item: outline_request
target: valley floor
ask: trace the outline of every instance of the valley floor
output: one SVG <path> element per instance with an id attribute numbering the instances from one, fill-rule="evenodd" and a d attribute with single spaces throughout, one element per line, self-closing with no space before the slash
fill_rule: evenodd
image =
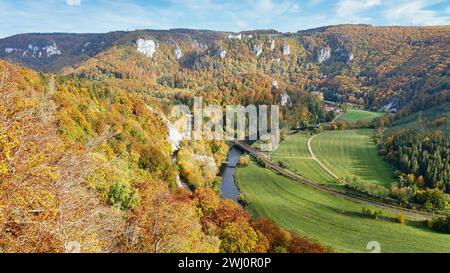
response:
<path id="1" fill-rule="evenodd" d="M 385 114 L 384 113 L 378 112 L 373 112 L 356 109 L 348 109 L 345 113 L 337 118 L 337 120 L 341 120 L 349 122 L 364 121 L 369 121 L 381 116 Z"/>
<path id="2" fill-rule="evenodd" d="M 256 214 L 273 220 L 285 228 L 294 230 L 300 234 L 308 236 L 330 246 L 337 252 L 367 252 L 367 244 L 372 241 L 380 242 L 382 252 L 450 252 L 450 236 L 436 233 L 426 228 L 423 221 L 409 220 L 407 224 L 400 224 L 396 222 L 396 215 L 388 211 L 383 211 L 384 218 L 378 220 L 367 218 L 361 214 L 363 206 L 359 204 L 317 190 L 276 174 L 253 163 L 247 167 L 237 169 L 235 176 L 239 189 L 249 203 L 248 209 Z"/>
<path id="3" fill-rule="evenodd" d="M 389 163 L 385 161 L 378 155 L 376 147 L 373 140 L 374 130 L 370 129 L 360 129 L 356 130 L 336 131 L 326 131 L 314 137 L 311 141 L 311 147 L 318 160 L 324 164 L 329 171 L 339 177 L 344 178 L 352 176 L 356 176 L 366 182 L 380 184 L 388 188 L 394 180 L 393 175 L 394 169 Z"/>
<path id="4" fill-rule="evenodd" d="M 380 184 L 388 188 L 392 182 L 394 169 L 390 164 L 379 157 L 373 139 L 374 130 L 370 129 L 359 129 L 357 130 L 335 131 L 326 131 L 317 135 L 310 136 L 306 133 L 300 133 L 291 135 L 281 143 L 279 147 L 272 155 L 272 160 L 276 162 L 281 162 L 289 169 L 315 182 L 332 186 L 337 188 L 337 179 L 352 176 L 356 176 L 366 182 Z"/>

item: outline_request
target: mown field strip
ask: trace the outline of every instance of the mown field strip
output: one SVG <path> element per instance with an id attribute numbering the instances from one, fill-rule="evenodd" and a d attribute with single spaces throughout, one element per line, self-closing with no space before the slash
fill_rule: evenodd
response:
<path id="1" fill-rule="evenodd" d="M 320 165 L 313 159 L 307 147 L 310 136 L 304 133 L 297 133 L 289 136 L 281 143 L 277 150 L 272 153 L 271 157 L 273 161 L 279 161 L 285 165 L 289 169 L 306 178 L 321 184 L 328 184 L 333 186 L 337 186 L 335 179 L 327 173 L 321 169 Z"/>
<path id="2" fill-rule="evenodd" d="M 411 221 L 407 224 L 398 224 L 395 219 L 397 215 L 387 210 L 383 211 L 384 218 L 379 220 L 367 218 L 361 214 L 362 208 L 366 206 L 339 197 L 332 194 L 320 191 L 292 180 L 252 163 L 247 168 L 237 168 L 236 173 L 236 181 L 241 192 L 250 203 L 248 209 L 259 215 L 275 221 L 287 229 L 295 230 L 300 234 L 308 236 L 332 247 L 337 251 L 348 252 L 367 252 L 366 246 L 369 241 L 376 241 L 380 243 L 382 252 L 450 252 L 450 235 L 436 233 L 426 228 L 423 223 Z"/>
<path id="3" fill-rule="evenodd" d="M 367 111 L 355 109 L 348 109 L 344 114 L 340 116 L 337 120 L 341 120 L 350 122 L 363 121 L 369 121 L 381 116 L 385 114 L 385 113 Z"/>
<path id="4" fill-rule="evenodd" d="M 313 151 L 311 147 L 311 143 L 312 139 L 317 135 L 315 135 L 309 138 L 307 143 L 308 151 L 310 154 L 313 160 L 317 162 L 321 168 L 325 171 L 335 179 L 339 179 L 339 177 L 325 166 L 322 162 L 318 160 Z"/>
<path id="5" fill-rule="evenodd" d="M 354 176 L 358 177 L 363 181 L 370 183 L 376 183 L 384 186 L 388 188 L 394 180 L 393 175 L 394 169 L 392 165 L 385 161 L 378 155 L 376 146 L 373 141 L 374 129 L 360 129 L 356 130 L 336 131 L 326 131 L 319 134 L 310 140 L 310 144 L 316 158 L 320 162 L 328 169 L 337 176 L 344 178 L 350 176 Z"/>

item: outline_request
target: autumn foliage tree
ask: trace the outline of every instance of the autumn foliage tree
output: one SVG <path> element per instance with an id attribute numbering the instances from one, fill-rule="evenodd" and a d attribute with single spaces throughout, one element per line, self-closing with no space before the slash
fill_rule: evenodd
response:
<path id="1" fill-rule="evenodd" d="M 84 147 L 68 146 L 61 142 L 54 124 L 54 108 L 49 97 L 52 88 L 47 88 L 51 81 L 31 71 L 0 62 L 0 144 L 0 249 L 6 252 L 28 252 L 105 251 L 112 247 L 120 225 L 120 217 L 109 208 L 101 205 L 95 195 L 84 186 L 85 175 L 90 171 L 87 152 Z"/>
<path id="2" fill-rule="evenodd" d="M 146 181 L 139 184 L 139 192 L 142 199 L 139 208 L 129 214 L 124 241 L 124 246 L 125 250 L 135 252 L 167 253 L 180 252 L 218 252 L 220 241 L 215 235 L 206 235 L 202 230 L 196 210 L 192 200 L 183 198 L 183 193 L 171 192 L 164 183 L 156 181 Z"/>
<path id="3" fill-rule="evenodd" d="M 219 237 L 221 241 L 220 250 L 223 252 L 244 253 L 269 252 L 297 252 L 306 253 L 315 252 L 319 253 L 324 252 L 330 252 L 331 250 L 317 242 L 301 237 L 278 226 L 274 222 L 261 218 L 253 220 L 248 212 L 230 200 L 221 200 L 213 190 L 208 188 L 198 188 L 194 194 L 197 205 L 201 215 L 201 221 L 203 228 L 207 234 L 213 234 Z"/>

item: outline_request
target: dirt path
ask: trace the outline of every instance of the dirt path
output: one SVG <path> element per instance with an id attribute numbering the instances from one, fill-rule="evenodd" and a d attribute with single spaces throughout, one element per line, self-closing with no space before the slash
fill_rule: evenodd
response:
<path id="1" fill-rule="evenodd" d="M 333 177 L 334 179 L 338 180 L 339 178 L 335 173 L 330 170 L 319 160 L 318 160 L 313 151 L 311 147 L 311 143 L 312 139 L 316 137 L 318 135 L 314 135 L 308 139 L 307 145 L 308 151 L 314 161 L 316 161 L 320 166 L 320 167 Z"/>
<path id="2" fill-rule="evenodd" d="M 335 117 L 332 121 L 333 122 L 337 120 L 343 115 L 345 114 L 345 112 L 341 112 L 340 114 Z"/>
<path id="3" fill-rule="evenodd" d="M 281 167 L 270 160 L 266 155 L 244 143 L 236 141 L 235 146 L 244 151 L 255 157 L 259 158 L 267 164 L 267 168 L 275 171 L 293 180 L 316 189 L 320 191 L 328 193 L 338 197 L 358 203 L 364 205 L 369 205 L 380 209 L 384 209 L 389 210 L 395 213 L 403 213 L 408 216 L 420 219 L 430 219 L 433 217 L 428 213 L 415 211 L 400 207 L 372 200 L 366 199 L 362 197 L 341 192 L 322 184 L 317 183 L 307 179 L 287 169 Z"/>

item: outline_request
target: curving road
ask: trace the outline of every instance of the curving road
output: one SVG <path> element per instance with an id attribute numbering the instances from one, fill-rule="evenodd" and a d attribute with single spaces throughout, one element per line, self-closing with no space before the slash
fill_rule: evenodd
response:
<path id="1" fill-rule="evenodd" d="M 338 180 L 339 178 L 339 177 L 325 166 L 322 162 L 318 160 L 313 151 L 312 152 L 311 143 L 312 139 L 316 137 L 318 135 L 314 135 L 308 139 L 307 146 L 309 154 L 310 154 L 312 159 L 318 163 L 321 168 L 331 175 L 334 179 Z"/>

